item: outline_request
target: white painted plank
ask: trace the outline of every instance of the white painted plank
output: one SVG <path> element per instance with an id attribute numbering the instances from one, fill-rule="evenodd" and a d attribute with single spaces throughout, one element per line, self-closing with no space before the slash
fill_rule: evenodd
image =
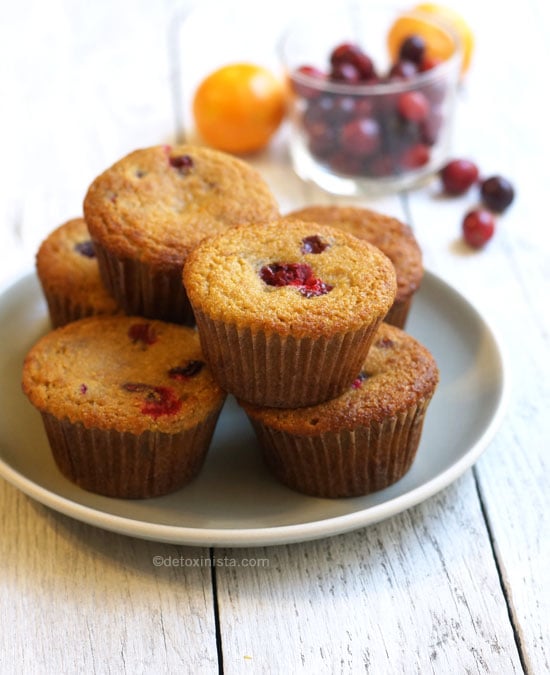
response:
<path id="1" fill-rule="evenodd" d="M 476 202 L 476 190 L 457 200 L 438 200 L 435 184 L 429 192 L 412 195 L 410 201 L 413 221 L 424 249 L 429 251 L 430 265 L 475 301 L 499 331 L 508 355 L 512 394 L 508 414 L 497 438 L 475 468 L 502 576 L 528 673 L 550 672 L 549 634 L 550 590 L 546 580 L 550 550 L 550 524 L 544 515 L 550 510 L 550 469 L 547 450 L 550 427 L 548 412 L 550 397 L 550 316 L 547 305 L 550 294 L 550 233 L 546 225 L 547 197 L 547 166 L 550 140 L 542 106 L 524 93 L 541 87 L 536 72 L 507 50 L 511 34 L 516 44 L 529 47 L 521 50 L 534 63 L 548 61 L 547 35 L 550 28 L 550 16 L 534 4 L 524 4 L 520 13 L 508 5 L 499 5 L 497 32 L 494 26 L 494 15 L 479 4 L 477 16 L 479 36 L 492 35 L 490 40 L 479 39 L 476 68 L 467 87 L 467 98 L 459 111 L 457 138 L 458 154 L 476 159 L 485 175 L 500 173 L 509 177 L 516 185 L 517 197 L 511 208 L 499 218 L 495 237 L 483 252 L 471 253 L 459 242 L 461 215 Z M 499 54 L 497 68 L 494 55 Z"/>
<path id="2" fill-rule="evenodd" d="M 521 668 L 477 498 L 473 478 L 469 472 L 463 479 L 424 504 L 380 524 L 342 536 L 301 545 L 223 552 L 228 556 L 246 558 L 246 566 L 216 568 L 217 573 L 224 668 L 225 673 L 362 673 L 522 673 Z M 268 558 L 269 564 L 250 566 L 250 558 Z"/>
<path id="3" fill-rule="evenodd" d="M 209 567 L 201 562 L 195 566 L 186 561 L 203 560 L 209 551 L 160 544 L 124 537 L 79 523 L 35 503 L 2 481 L 0 485 L 0 558 L 3 564 L 0 579 L 0 669 L 4 673 L 122 673 L 173 672 L 218 673 L 213 604 Z"/>
<path id="4" fill-rule="evenodd" d="M 82 198 L 91 180 L 117 158 L 138 147 L 168 141 L 173 131 L 171 81 L 166 36 L 173 3 L 150 3 L 143 0 L 83 4 L 54 0 L 46 4 L 28 1 L 13 3 L 0 25 L 0 88 L 2 96 L 0 139 L 1 152 L 0 238 L 3 277 L 24 259 L 31 261 L 42 237 L 63 221 L 81 213 Z M 208 549 L 188 549 L 144 542 L 95 529 L 53 513 L 34 503 L 2 481 L 0 485 L 1 558 L 0 595 L 0 670 L 7 673 L 84 672 L 212 672 L 218 672 L 213 598 L 209 566 L 155 566 L 152 558 L 208 560 Z"/>

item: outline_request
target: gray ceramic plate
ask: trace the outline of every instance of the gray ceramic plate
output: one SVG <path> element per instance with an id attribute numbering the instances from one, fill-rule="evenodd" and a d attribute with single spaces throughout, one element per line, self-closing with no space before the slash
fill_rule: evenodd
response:
<path id="1" fill-rule="evenodd" d="M 330 536 L 374 523 L 411 507 L 446 487 L 474 463 L 491 440 L 503 415 L 506 388 L 502 352 L 495 335 L 477 311 L 458 292 L 430 272 L 426 274 L 421 290 L 417 293 L 407 330 L 431 350 L 441 370 L 441 381 L 427 414 L 421 444 L 413 467 L 403 479 L 387 489 L 363 498 L 328 500 L 305 497 L 278 484 L 264 468 L 248 420 L 231 398 L 223 410 L 203 472 L 192 484 L 171 496 L 141 501 L 118 500 L 91 494 L 73 485 L 60 474 L 52 460 L 40 417 L 21 392 L 20 380 L 22 361 L 28 349 L 49 326 L 45 304 L 34 273 L 28 273 L 3 291 L 0 297 L 0 411 L 0 475 L 32 498 L 71 517 L 112 531 L 143 538 L 187 545 L 242 546 L 280 544 Z"/>

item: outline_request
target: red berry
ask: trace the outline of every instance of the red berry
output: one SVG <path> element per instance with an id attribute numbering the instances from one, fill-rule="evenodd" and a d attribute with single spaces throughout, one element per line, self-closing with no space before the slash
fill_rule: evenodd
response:
<path id="1" fill-rule="evenodd" d="M 413 169 L 418 168 L 427 164 L 430 158 L 430 151 L 429 147 L 422 143 L 417 143 L 404 150 L 399 159 L 399 162 L 402 167 L 406 169 Z"/>
<path id="2" fill-rule="evenodd" d="M 298 291 L 307 298 L 315 297 L 326 294 L 332 290 L 333 286 L 324 282 L 320 279 L 314 276 L 312 269 L 307 263 L 272 263 L 272 264 L 261 267 L 260 276 L 267 285 L 280 287 L 285 286 L 293 286 L 298 287 Z"/>
<path id="3" fill-rule="evenodd" d="M 504 211 L 512 202 L 515 195 L 513 186 L 509 181 L 501 176 L 493 176 L 483 181 L 481 185 L 481 198 L 485 206 L 491 210 L 500 213 Z"/>
<path id="4" fill-rule="evenodd" d="M 347 84 L 356 84 L 360 82 L 361 78 L 360 72 L 354 64 L 346 62 L 339 62 L 334 64 L 330 72 L 330 79 L 336 82 L 339 82 Z"/>
<path id="5" fill-rule="evenodd" d="M 399 79 L 409 79 L 415 76 L 418 72 L 417 65 L 413 62 L 408 60 L 400 60 L 392 66 L 388 74 L 389 79 L 393 81 Z"/>
<path id="6" fill-rule="evenodd" d="M 353 66 L 357 72 L 361 80 L 369 80 L 375 75 L 373 63 L 371 59 L 359 46 L 352 43 L 342 43 L 335 48 L 331 53 L 330 58 L 330 62 L 333 69 L 343 64 L 349 64 Z"/>
<path id="7" fill-rule="evenodd" d="M 368 156 L 374 154 L 378 149 L 380 145 L 380 126 L 376 120 L 372 118 L 359 118 L 346 123 L 342 128 L 340 136 L 341 147 L 349 154 L 355 156 Z"/>
<path id="8" fill-rule="evenodd" d="M 309 253 L 316 254 L 320 254 L 330 245 L 324 241 L 317 235 L 311 235 L 306 237 L 302 241 L 301 252 L 305 254 Z"/>
<path id="9" fill-rule="evenodd" d="M 419 72 L 425 72 L 432 69 L 439 65 L 442 61 L 435 57 L 431 57 L 425 56 L 421 63 L 419 65 Z"/>
<path id="10" fill-rule="evenodd" d="M 483 247 L 493 236 L 495 229 L 495 218 L 491 212 L 481 209 L 476 209 L 467 213 L 463 220 L 462 227 L 464 240 L 472 247 L 478 249 Z"/>
<path id="11" fill-rule="evenodd" d="M 455 159 L 447 163 L 440 171 L 440 176 L 444 191 L 450 195 L 459 195 L 463 194 L 478 180 L 479 174 L 477 166 L 469 160 L 463 159 Z"/>
<path id="12" fill-rule="evenodd" d="M 413 34 L 409 36 L 402 42 L 399 53 L 399 59 L 407 60 L 419 64 L 423 61 L 426 49 L 426 42 L 421 36 Z"/>
<path id="13" fill-rule="evenodd" d="M 429 115 L 430 107 L 428 100 L 421 92 L 415 91 L 410 91 L 400 95 L 397 104 L 397 108 L 400 115 L 407 120 L 417 122 L 424 120 Z"/>
<path id="14" fill-rule="evenodd" d="M 322 93 L 317 87 L 304 84 L 293 79 L 292 85 L 296 94 L 306 99 L 310 99 L 315 98 Z M 325 74 L 314 66 L 304 65 L 297 68 L 296 73 L 299 77 L 302 75 L 309 78 L 313 78 L 319 81 L 320 84 L 327 79 Z"/>

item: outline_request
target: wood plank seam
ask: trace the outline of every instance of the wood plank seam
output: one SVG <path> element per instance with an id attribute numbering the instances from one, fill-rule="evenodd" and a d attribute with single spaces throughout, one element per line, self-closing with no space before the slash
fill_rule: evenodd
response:
<path id="1" fill-rule="evenodd" d="M 512 605 L 512 600 L 507 589 L 504 579 L 504 574 L 496 547 L 490 520 L 483 499 L 477 467 L 474 464 L 473 471 L 474 483 L 479 502 L 481 513 L 485 524 L 498 578 L 503 596 L 506 606 L 519 659 L 523 672 L 528 675 L 531 672 L 527 665 L 520 634 L 520 629 L 516 622 Z"/>

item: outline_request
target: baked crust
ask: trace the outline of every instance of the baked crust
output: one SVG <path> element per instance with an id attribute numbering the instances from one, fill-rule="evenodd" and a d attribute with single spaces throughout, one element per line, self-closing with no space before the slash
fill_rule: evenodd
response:
<path id="1" fill-rule="evenodd" d="M 336 228 L 298 220 L 281 219 L 268 223 L 260 223 L 238 227 L 206 241 L 191 253 L 184 268 L 184 284 L 194 310 L 206 315 L 213 321 L 221 321 L 241 329 L 298 337 L 329 337 L 358 330 L 382 318 L 392 304 L 396 290 L 395 272 L 392 263 L 382 252 L 372 245 Z M 262 268 L 274 263 L 308 264 L 315 276 L 333 288 L 328 293 L 314 297 L 304 297 L 295 286 L 270 286 L 261 277 Z M 320 253 L 302 252 L 303 240 L 316 236 L 328 246 Z"/>

